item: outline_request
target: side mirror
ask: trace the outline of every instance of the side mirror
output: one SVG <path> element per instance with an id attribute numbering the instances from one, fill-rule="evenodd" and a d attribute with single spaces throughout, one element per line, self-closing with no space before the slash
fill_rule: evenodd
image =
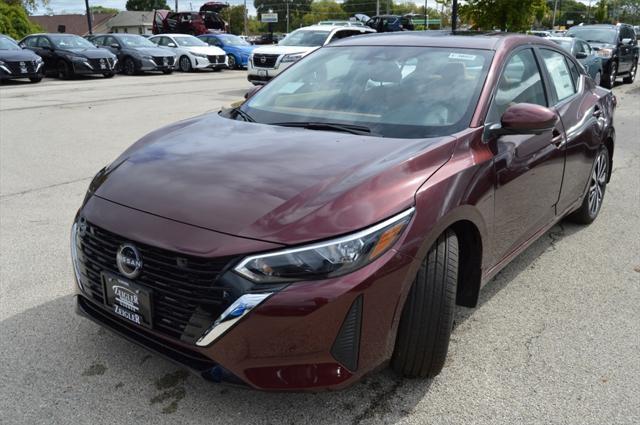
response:
<path id="1" fill-rule="evenodd" d="M 493 126 L 489 129 L 491 133 L 497 137 L 502 135 L 515 134 L 542 134 L 553 129 L 558 120 L 557 114 L 547 107 L 526 103 L 520 103 L 509 107 L 504 113 L 501 118 L 501 124 Z"/>
<path id="2" fill-rule="evenodd" d="M 623 38 L 621 41 L 622 44 L 625 45 L 629 45 L 633 43 L 633 39 L 631 38 Z"/>
<path id="3" fill-rule="evenodd" d="M 171 42 L 167 44 L 167 46 L 173 48 L 177 47 L 175 43 Z"/>
<path id="4" fill-rule="evenodd" d="M 244 98 L 247 100 L 257 93 L 263 86 L 261 85 L 257 85 L 253 87 L 245 93 Z"/>
<path id="5" fill-rule="evenodd" d="M 577 58 L 575 59 L 585 59 L 589 56 L 586 53 L 582 52 L 577 52 L 575 57 Z"/>
<path id="6" fill-rule="evenodd" d="M 109 46 L 112 48 L 116 49 L 120 49 L 120 45 L 116 43 L 113 43 Z"/>

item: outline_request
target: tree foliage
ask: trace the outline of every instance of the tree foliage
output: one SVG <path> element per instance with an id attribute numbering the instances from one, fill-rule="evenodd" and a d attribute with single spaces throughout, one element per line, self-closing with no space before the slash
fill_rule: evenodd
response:
<path id="1" fill-rule="evenodd" d="M 475 27 L 486 30 L 497 29 L 514 32 L 526 30 L 530 28 L 537 16 L 543 15 L 547 7 L 545 0 L 521 0 L 517 1 L 509 0 L 467 0 L 466 4 L 460 5 L 460 15 L 465 19 L 472 22 Z"/>
<path id="2" fill-rule="evenodd" d="M 170 8 L 166 1 L 167 0 L 128 0 L 126 4 L 126 10 L 131 11 L 150 11 L 155 9 L 170 10 Z"/>
<path id="3" fill-rule="evenodd" d="M 254 0 L 254 6 L 258 13 L 258 20 L 260 20 L 261 14 L 271 11 L 278 14 L 278 23 L 273 25 L 273 32 L 282 32 L 286 31 L 286 19 L 287 1 L 283 0 Z M 301 25 L 303 17 L 305 14 L 311 11 L 312 0 L 289 0 L 290 30 L 297 28 Z"/>
<path id="4" fill-rule="evenodd" d="M 313 1 L 310 12 L 304 15 L 302 19 L 302 24 L 305 26 L 317 24 L 319 21 L 328 20 L 343 20 L 348 19 L 349 15 L 343 10 L 342 5 L 336 2 L 328 0 L 320 0 L 318 1 Z"/>
<path id="5" fill-rule="evenodd" d="M 0 1 L 0 33 L 8 35 L 18 40 L 31 33 L 42 31 L 40 27 L 29 20 L 27 12 L 24 6 L 19 2 L 16 4 L 9 4 L 3 1 Z"/>
<path id="6" fill-rule="evenodd" d="M 92 13 L 104 13 L 117 14 L 120 10 L 116 8 L 103 7 L 103 6 L 98 5 L 96 6 L 90 6 L 90 9 Z"/>

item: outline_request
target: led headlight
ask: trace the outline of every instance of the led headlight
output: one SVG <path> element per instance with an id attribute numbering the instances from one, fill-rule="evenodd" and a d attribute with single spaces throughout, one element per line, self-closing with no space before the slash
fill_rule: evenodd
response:
<path id="1" fill-rule="evenodd" d="M 203 58 L 207 58 L 207 55 L 202 53 L 196 53 L 192 52 L 192 55 Z"/>
<path id="2" fill-rule="evenodd" d="M 71 61 L 76 62 L 88 62 L 88 59 L 84 57 L 68 55 L 67 56 Z"/>
<path id="3" fill-rule="evenodd" d="M 613 51 L 614 50 L 606 48 L 602 48 L 598 50 L 596 50 L 596 55 L 604 58 L 608 58 L 612 57 Z"/>
<path id="4" fill-rule="evenodd" d="M 79 240 L 79 235 L 80 231 L 79 227 L 79 223 L 74 222 L 71 231 L 71 255 L 74 272 L 77 283 L 81 290 L 85 291 L 84 290 L 82 282 L 82 275 L 80 271 L 80 263 L 79 252 L 78 248 L 80 243 Z"/>
<path id="5" fill-rule="evenodd" d="M 288 54 L 286 55 L 282 58 L 281 63 L 295 62 L 301 59 L 304 55 L 304 53 L 297 53 L 295 54 Z"/>
<path id="6" fill-rule="evenodd" d="M 235 272 L 257 283 L 267 283 L 325 279 L 346 274 L 359 269 L 379 257 L 395 243 L 410 220 L 414 211 L 413 207 L 378 224 L 354 234 L 327 241 L 297 248 L 289 249 L 247 257 L 234 268 Z"/>

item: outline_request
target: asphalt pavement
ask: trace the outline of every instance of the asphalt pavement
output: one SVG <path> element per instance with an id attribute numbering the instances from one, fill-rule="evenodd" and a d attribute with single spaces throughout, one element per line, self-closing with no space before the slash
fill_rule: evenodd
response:
<path id="1" fill-rule="evenodd" d="M 613 173 L 599 218 L 588 227 L 561 222 L 542 237 L 483 288 L 478 308 L 458 310 L 448 360 L 441 374 L 433 380 L 402 380 L 387 370 L 376 373 L 345 391 L 314 394 L 266 393 L 211 384 L 73 314 L 72 273 L 69 256 L 69 228 L 92 175 L 138 138 L 159 126 L 217 109 L 239 99 L 249 87 L 242 70 L 217 73 L 155 75 L 62 81 L 47 79 L 38 85 L 11 83 L 0 88 L 0 424 L 11 424 L 411 424 L 640 424 L 640 83 L 615 87 L 619 102 L 616 117 L 617 140 Z"/>

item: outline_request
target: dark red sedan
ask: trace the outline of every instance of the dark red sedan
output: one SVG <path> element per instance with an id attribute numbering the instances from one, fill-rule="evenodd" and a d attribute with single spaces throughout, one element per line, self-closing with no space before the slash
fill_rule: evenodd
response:
<path id="1" fill-rule="evenodd" d="M 215 381 L 229 381 L 267 390 L 298 390 L 344 388 L 385 363 L 405 377 L 436 376 L 444 365 L 456 305 L 475 306 L 481 286 L 555 223 L 566 217 L 586 225 L 597 217 L 611 173 L 615 134 L 613 126 L 615 96 L 595 84 L 576 60 L 554 43 L 528 36 L 429 36 L 419 32 L 351 37 L 310 54 L 251 96 L 241 107 L 180 122 L 147 135 L 95 176 L 72 228 L 72 254 L 77 286 L 77 311 L 96 322 Z"/>

